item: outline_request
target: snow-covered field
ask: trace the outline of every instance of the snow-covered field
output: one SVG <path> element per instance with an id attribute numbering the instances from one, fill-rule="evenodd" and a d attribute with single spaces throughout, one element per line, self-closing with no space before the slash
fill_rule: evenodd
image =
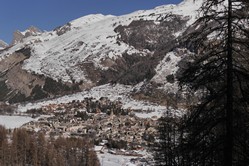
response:
<path id="1" fill-rule="evenodd" d="M 144 165 L 145 166 L 149 164 L 145 164 L 145 161 L 143 160 L 144 161 L 140 160 L 146 158 L 148 160 L 152 158 L 151 154 L 145 151 L 136 151 L 142 156 L 136 156 L 118 155 L 112 154 L 107 151 L 106 149 L 101 152 L 103 153 L 97 152 L 97 154 L 98 158 L 101 166 L 131 166 Z M 135 159 L 132 161 L 130 160 Z M 143 162 L 143 164 L 141 163 Z M 137 159 L 139 160 L 136 160 Z"/>
<path id="2" fill-rule="evenodd" d="M 106 153 L 102 154 L 98 153 L 98 156 L 101 166 L 137 166 L 133 164 L 130 162 L 130 158 L 131 159 L 135 157 L 127 156 L 119 155 L 115 155 L 108 153 Z"/>
<path id="3" fill-rule="evenodd" d="M 24 116 L 12 116 L 0 115 L 0 125 L 2 125 L 9 129 L 12 129 L 20 127 L 24 124 L 29 122 L 34 120 L 36 120 L 30 117 Z"/>

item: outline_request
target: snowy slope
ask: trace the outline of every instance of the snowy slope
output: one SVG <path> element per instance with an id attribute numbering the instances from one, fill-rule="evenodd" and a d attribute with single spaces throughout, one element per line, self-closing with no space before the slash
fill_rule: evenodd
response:
<path id="1" fill-rule="evenodd" d="M 106 16 L 105 19 L 96 19 L 95 15 L 90 16 L 81 18 L 72 22 L 72 30 L 60 36 L 55 36 L 54 32 L 49 32 L 41 36 L 43 42 L 40 43 L 33 46 L 33 53 L 32 57 L 25 62 L 23 68 L 29 71 L 33 71 L 39 74 L 43 74 L 51 77 L 57 80 L 60 79 L 65 82 L 71 82 L 71 78 L 77 81 L 84 79 L 84 72 L 80 68 L 79 64 L 87 61 L 93 62 L 100 67 L 102 67 L 100 63 L 102 59 L 106 57 L 113 58 L 120 55 L 127 50 L 132 51 L 136 51 L 136 50 L 123 43 L 120 45 L 117 44 L 115 39 L 116 35 L 113 29 L 112 23 L 113 23 L 111 16 Z M 91 17 L 93 17 L 93 22 L 89 21 Z"/>
<path id="2" fill-rule="evenodd" d="M 175 76 L 179 68 L 178 63 L 182 60 L 183 56 L 184 58 L 192 54 L 186 49 L 177 49 L 173 51 L 168 53 L 167 53 L 163 60 L 157 66 L 155 70 L 156 72 L 155 76 L 150 81 L 161 84 L 160 88 L 170 93 L 176 93 L 178 90 L 178 82 Z M 167 76 L 168 77 L 171 76 L 172 76 L 174 80 L 174 81 L 170 82 L 172 81 L 167 80 Z"/>
<path id="3" fill-rule="evenodd" d="M 102 70 L 106 70 L 107 66 L 102 65 L 102 61 L 107 58 L 114 59 L 121 56 L 124 52 L 128 52 L 128 54 L 137 53 L 144 55 L 148 53 L 148 50 L 138 50 L 122 42 L 117 43 L 118 34 L 113 31 L 119 25 L 128 25 L 135 20 L 153 20 L 157 23 L 161 19 L 170 14 L 180 15 L 184 17 L 189 18 L 188 25 L 192 24 L 196 20 L 197 14 L 196 10 L 199 8 L 202 1 L 197 1 L 194 4 L 192 0 L 186 0 L 178 5 L 166 5 L 158 7 L 154 9 L 137 11 L 123 16 L 115 16 L 109 15 L 105 16 L 101 14 L 89 15 L 75 20 L 64 26 L 60 30 L 62 31 L 60 35 L 55 31 L 46 32 L 32 36 L 23 39 L 22 43 L 19 43 L 0 55 L 0 59 L 9 55 L 22 47 L 29 46 L 32 50 L 32 56 L 28 59 L 27 59 L 23 65 L 23 69 L 32 72 L 50 77 L 56 80 L 61 80 L 64 82 L 72 82 L 73 79 L 77 82 L 82 80 L 86 82 L 91 82 L 86 77 L 86 73 L 82 70 L 81 65 L 84 63 L 93 62 L 96 68 L 100 68 Z M 182 32 L 178 32 L 174 35 L 178 36 Z"/>

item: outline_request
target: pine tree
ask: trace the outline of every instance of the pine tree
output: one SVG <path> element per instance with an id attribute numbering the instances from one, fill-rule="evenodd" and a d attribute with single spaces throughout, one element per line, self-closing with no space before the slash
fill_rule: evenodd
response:
<path id="1" fill-rule="evenodd" d="M 7 144 L 7 130 L 2 126 L 0 126 L 0 163 L 6 163 L 6 157 L 7 147 L 8 149 Z"/>
<path id="2" fill-rule="evenodd" d="M 249 121 L 248 103 L 249 91 L 249 55 L 248 57 L 249 49 L 249 3 L 245 0 L 205 0 L 200 10 L 202 15 L 195 25 L 189 29 L 190 34 L 184 44 L 193 52 L 191 60 L 187 64 L 187 68 L 183 69 L 179 76 L 180 85 L 188 87 L 192 91 L 197 91 L 202 92 L 202 99 L 199 104 L 193 105 L 188 115 L 183 133 L 187 133 L 185 139 L 187 143 L 184 145 L 185 151 L 185 157 L 187 165 L 222 165 L 226 166 L 239 165 L 244 165 L 249 162 L 249 155 L 248 157 L 249 145 L 247 139 L 249 135 L 248 125 Z"/>
<path id="3" fill-rule="evenodd" d="M 46 153 L 48 146 L 47 147 L 47 142 L 46 142 L 44 133 L 38 133 L 37 141 L 37 145 L 38 161 L 38 165 L 43 165 L 41 166 L 45 165 L 46 157 Z"/>
<path id="4" fill-rule="evenodd" d="M 159 124 L 157 128 L 158 132 L 158 135 L 153 145 L 152 146 L 152 150 L 154 158 L 154 165 L 158 165 L 159 166 L 163 165 L 170 166 L 178 166 L 180 161 L 178 147 L 180 140 L 179 126 L 180 126 L 179 122 L 179 118 L 174 117 L 171 115 L 169 115 L 169 111 L 168 111 L 158 120 Z"/>

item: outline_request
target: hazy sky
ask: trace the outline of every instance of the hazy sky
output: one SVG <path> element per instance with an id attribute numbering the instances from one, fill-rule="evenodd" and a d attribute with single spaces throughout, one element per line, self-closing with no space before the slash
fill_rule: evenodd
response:
<path id="1" fill-rule="evenodd" d="M 178 4 L 183 0 L 1 0 L 0 5 L 0 38 L 8 43 L 10 43 L 12 39 L 12 35 L 15 30 L 19 30 L 23 31 L 32 25 L 37 27 L 43 30 L 51 30 L 58 26 L 63 25 L 68 22 L 88 14 L 95 14 L 99 13 L 104 14 L 121 15 L 129 13 L 137 10 L 150 9 L 160 5 L 169 4 Z"/>

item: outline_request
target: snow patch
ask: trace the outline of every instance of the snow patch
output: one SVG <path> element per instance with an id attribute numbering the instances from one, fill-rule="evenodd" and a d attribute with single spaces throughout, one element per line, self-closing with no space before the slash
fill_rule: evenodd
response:
<path id="1" fill-rule="evenodd" d="M 2 125 L 6 127 L 8 129 L 12 129 L 21 127 L 22 125 L 31 121 L 37 120 L 30 117 L 22 116 L 12 116 L 0 115 L 0 125 Z"/>
<path id="2" fill-rule="evenodd" d="M 156 68 L 156 74 L 152 79 L 154 82 L 163 84 L 163 89 L 167 89 L 170 92 L 176 92 L 178 89 L 178 84 L 176 80 L 175 79 L 174 83 L 171 83 L 167 81 L 167 76 L 173 75 L 173 77 L 176 73 L 179 67 L 177 66 L 178 62 L 182 59 L 179 55 L 178 57 L 174 52 L 169 52 L 160 63 Z"/>
<path id="3" fill-rule="evenodd" d="M 136 166 L 130 162 L 131 159 L 135 157 L 130 156 L 116 155 L 115 155 L 108 153 L 100 154 L 102 153 L 97 153 L 100 163 L 103 166 L 123 166 L 121 165 L 126 166 Z"/>

